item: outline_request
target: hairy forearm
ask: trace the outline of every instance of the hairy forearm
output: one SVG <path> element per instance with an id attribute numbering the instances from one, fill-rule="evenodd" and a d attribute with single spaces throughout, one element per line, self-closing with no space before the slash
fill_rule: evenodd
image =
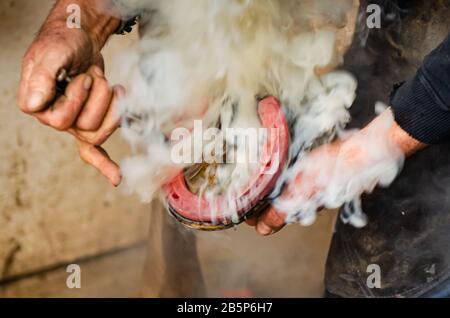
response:
<path id="1" fill-rule="evenodd" d="M 389 136 L 392 142 L 400 148 L 406 157 L 408 157 L 421 150 L 425 148 L 427 145 L 417 140 L 412 137 L 406 132 L 394 121 L 394 123 L 391 128 L 389 132 Z"/>
<path id="2" fill-rule="evenodd" d="M 101 50 L 110 36 L 116 31 L 120 24 L 119 14 L 112 0 L 58 0 L 55 4 L 41 29 L 40 33 L 58 33 L 61 28 L 67 28 L 67 21 L 69 17 L 68 7 L 71 5 L 78 5 L 80 9 L 81 21 L 81 28 L 91 39 L 95 50 Z"/>
<path id="3" fill-rule="evenodd" d="M 395 150 L 394 152 L 390 151 L 390 155 L 398 154 L 406 158 L 427 147 L 427 145 L 415 139 L 402 129 L 395 120 L 391 108 L 388 108 L 365 127 L 352 138 L 347 143 L 351 144 L 354 146 L 347 149 L 353 149 L 359 148 L 367 150 L 362 152 L 362 162 L 370 163 L 373 156 L 378 159 L 379 151 L 372 152 L 371 149 L 388 149 Z M 360 157 L 350 154 L 349 157 L 353 156 L 357 159 Z"/>
<path id="4" fill-rule="evenodd" d="M 383 113 L 378 116 L 361 131 L 362 135 L 372 134 L 373 135 L 383 139 L 383 143 L 390 145 L 400 150 L 405 157 L 408 157 L 425 148 L 427 145 L 415 139 L 398 125 L 394 118 L 391 108 L 387 108 Z"/>

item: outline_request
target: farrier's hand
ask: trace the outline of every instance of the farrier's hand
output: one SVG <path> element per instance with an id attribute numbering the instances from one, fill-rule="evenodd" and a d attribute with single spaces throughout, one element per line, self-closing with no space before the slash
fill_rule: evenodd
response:
<path id="1" fill-rule="evenodd" d="M 306 202 L 312 197 L 324 190 L 331 178 L 336 178 L 346 184 L 346 180 L 362 173 L 380 161 L 379 143 L 386 145 L 391 145 L 395 148 L 399 155 L 407 157 L 427 146 L 406 133 L 395 121 L 386 129 L 384 123 L 388 117 L 392 117 L 391 110 L 388 109 L 363 129 L 345 141 L 340 140 L 316 148 L 303 159 L 304 168 L 287 183 L 281 196 L 282 200 L 289 201 L 295 204 Z M 265 236 L 273 234 L 282 229 L 285 225 L 286 214 L 272 207 L 268 211 L 247 221 L 248 225 L 255 226 L 258 233 Z M 373 185 L 368 183 L 368 188 L 360 189 L 364 192 L 371 191 Z M 370 135 L 376 138 L 366 138 Z"/>
<path id="2" fill-rule="evenodd" d="M 287 182 L 280 197 L 286 200 L 293 200 L 296 202 L 307 201 L 316 193 L 321 191 L 321 187 L 320 176 L 331 176 L 334 169 L 334 165 L 340 152 L 342 143 L 338 141 L 331 144 L 321 146 L 315 149 L 303 159 L 304 163 L 313 163 L 306 169 Z M 247 220 L 247 224 L 255 227 L 256 231 L 261 235 L 266 236 L 274 234 L 281 230 L 286 224 L 285 220 L 287 215 L 278 210 L 273 206 L 260 215 Z M 349 159 L 352 160 L 352 156 L 349 152 Z M 358 149 L 353 150 L 358 151 Z"/>
<path id="3" fill-rule="evenodd" d="M 33 116 L 42 123 L 58 130 L 71 133 L 76 139 L 82 159 L 95 167 L 108 178 L 113 185 L 119 185 L 121 177 L 119 167 L 112 161 L 100 146 L 105 142 L 118 126 L 119 122 L 113 109 L 118 97 L 124 93 L 121 87 L 110 88 L 104 76 L 103 69 L 103 61 L 100 51 L 107 38 L 118 24 L 116 20 L 103 16 L 98 16 L 97 25 L 104 25 L 100 34 L 97 27 L 90 27 L 89 19 L 95 17 L 95 11 L 89 7 L 89 2 L 84 0 L 77 0 L 84 10 L 86 23 L 81 29 L 71 29 L 66 26 L 65 15 L 65 7 L 67 0 L 58 2 L 38 35 L 28 50 L 24 58 L 18 97 L 18 104 L 22 111 Z M 67 87 L 64 95 L 56 97 L 56 78 L 63 68 L 73 79 Z"/>

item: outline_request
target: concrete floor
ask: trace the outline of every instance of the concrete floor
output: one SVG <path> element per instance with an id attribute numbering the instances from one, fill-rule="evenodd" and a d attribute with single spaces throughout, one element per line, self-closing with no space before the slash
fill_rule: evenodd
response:
<path id="1" fill-rule="evenodd" d="M 97 296 L 135 296 L 138 290 L 151 290 L 152 288 L 141 273 L 148 249 L 132 247 L 147 239 L 147 226 L 152 215 L 150 207 L 140 204 L 135 198 L 125 197 L 119 190 L 113 189 L 91 168 L 81 164 L 71 138 L 43 127 L 17 110 L 15 100 L 21 57 L 53 2 L 49 0 L 1 0 L 0 5 L 0 46 L 0 97 L 0 249 L 0 296 L 14 297 Z M 198 233 L 198 250 L 201 269 L 205 278 L 208 296 L 234 295 L 310 297 L 318 297 L 322 294 L 324 263 L 329 244 L 335 214 L 330 212 L 323 215 L 313 227 L 291 226 L 272 238 L 263 238 L 256 235 L 253 230 L 244 226 L 222 233 Z M 65 264 L 75 262 L 85 264 L 86 279 L 82 290 L 70 291 L 65 287 Z M 111 56 L 133 40 L 116 36 L 108 46 L 106 54 L 107 65 L 111 68 Z M 129 151 L 118 135 L 107 146 L 114 158 L 121 158 Z"/>
<path id="2" fill-rule="evenodd" d="M 96 297 L 108 298 L 125 297 L 138 297 L 141 291 L 142 271 L 142 266 L 145 261 L 146 249 L 144 244 L 139 244 L 122 250 L 112 251 L 104 255 L 100 255 L 90 258 L 77 260 L 77 264 L 81 267 L 81 289 L 69 289 L 66 284 L 67 276 L 67 266 L 57 266 L 46 271 L 33 273 L 25 277 L 11 280 L 4 284 L 0 285 L 0 298 L 27 297 L 33 297 L 48 298 L 55 297 L 59 298 Z"/>

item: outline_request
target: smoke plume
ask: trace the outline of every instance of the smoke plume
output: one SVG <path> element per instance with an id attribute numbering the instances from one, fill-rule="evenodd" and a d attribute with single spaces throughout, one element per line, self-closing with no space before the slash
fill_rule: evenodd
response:
<path id="1" fill-rule="evenodd" d="M 303 175 L 299 192 L 308 187 L 308 176 L 320 179 L 321 191 L 311 196 L 282 196 L 274 200 L 275 206 L 288 215 L 288 221 L 298 221 L 309 225 L 314 219 L 316 210 L 321 207 L 336 207 L 346 204 L 353 224 L 360 225 L 362 212 L 358 208 L 359 196 L 379 184 L 388 185 L 400 170 L 402 160 L 393 145 L 385 145 L 381 135 L 369 132 L 357 138 L 343 129 L 350 119 L 348 109 L 354 101 L 357 82 L 349 72 L 332 70 L 342 63 L 344 53 L 351 42 L 359 4 L 356 0 L 115 0 L 124 16 L 128 17 L 139 14 L 141 39 L 136 53 L 121 65 L 132 84 L 127 96 L 121 103 L 122 126 L 125 137 L 133 147 L 135 153 L 122 164 L 126 186 L 147 201 L 151 200 L 163 184 L 188 164 L 175 164 L 171 157 L 170 134 L 176 128 L 183 127 L 192 131 L 194 120 L 200 119 L 205 127 L 259 127 L 257 100 L 264 96 L 274 96 L 279 100 L 291 128 L 291 145 L 289 151 L 289 160 L 274 192 L 274 197 L 279 193 L 286 181 L 295 181 L 296 176 Z M 218 164 L 212 172 L 216 178 L 216 184 L 204 186 L 202 191 L 207 199 L 227 187 L 231 193 L 252 174 L 252 164 Z M 363 171 L 357 170 L 339 158 L 347 154 L 340 152 L 335 163 L 327 155 L 316 157 L 314 150 L 317 146 L 331 142 L 336 136 L 343 138 L 344 148 L 352 150 L 370 145 L 370 156 Z M 247 151 L 239 139 L 222 141 L 241 151 Z M 392 119 L 387 111 L 380 119 L 379 125 L 388 125 Z"/>

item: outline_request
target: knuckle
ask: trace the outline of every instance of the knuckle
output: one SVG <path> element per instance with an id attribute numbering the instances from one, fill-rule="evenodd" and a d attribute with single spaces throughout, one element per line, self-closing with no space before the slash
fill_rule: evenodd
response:
<path id="1" fill-rule="evenodd" d="M 98 146 L 96 145 L 100 145 L 99 140 L 100 142 L 100 139 L 97 133 L 93 133 L 91 134 L 84 134 L 82 138 L 83 138 L 83 141 L 91 145 Z"/>
<path id="2" fill-rule="evenodd" d="M 25 102 L 21 101 L 18 102 L 19 109 L 21 112 L 29 115 L 32 113 L 28 108 Z"/>
<path id="3" fill-rule="evenodd" d="M 277 216 L 272 219 L 270 223 L 272 226 L 277 228 L 283 226 L 285 223 L 284 219 L 279 216 Z"/>
<path id="4" fill-rule="evenodd" d="M 88 73 L 90 74 L 94 77 L 96 81 L 103 80 L 105 80 L 105 75 L 103 69 L 97 65 L 93 65 L 89 68 Z"/>
<path id="5" fill-rule="evenodd" d="M 281 214 L 275 211 L 274 210 L 271 214 L 271 221 L 276 224 L 282 224 L 284 223 L 284 219 Z"/>
<path id="6" fill-rule="evenodd" d="M 69 119 L 66 115 L 55 116 L 51 121 L 51 126 L 56 129 L 60 131 L 64 131 L 70 128 L 71 123 Z"/>
<path id="7" fill-rule="evenodd" d="M 97 140 L 95 137 L 88 137 L 85 139 L 87 140 L 85 141 L 91 145 L 98 145 Z"/>
<path id="8" fill-rule="evenodd" d="M 86 148 L 87 147 L 79 146 L 78 149 L 79 156 L 82 161 L 87 164 L 89 164 L 90 163 L 88 158 L 88 152 Z"/>
<path id="9" fill-rule="evenodd" d="M 110 136 L 112 134 L 105 130 L 100 130 L 98 131 L 97 131 L 90 136 L 90 142 L 91 144 L 96 146 L 100 146 L 105 143 Z"/>
<path id="10" fill-rule="evenodd" d="M 68 102 L 71 104 L 69 105 L 71 109 L 75 109 L 81 107 L 81 106 L 84 102 L 87 96 L 81 90 L 77 92 L 72 96 L 71 96 Z"/>
<path id="11" fill-rule="evenodd" d="M 96 77 L 95 80 L 97 85 L 104 87 L 109 87 L 109 84 L 106 78 L 102 77 Z"/>
<path id="12" fill-rule="evenodd" d="M 90 164 L 89 160 L 88 160 L 84 150 L 79 150 L 79 156 L 83 163 L 84 162 L 86 164 Z"/>
<path id="13" fill-rule="evenodd" d="M 99 146 L 103 144 L 105 140 L 105 137 L 101 134 L 96 134 L 93 138 L 92 136 L 91 143 L 92 145 Z"/>
<path id="14" fill-rule="evenodd" d="M 98 129 L 100 125 L 101 124 L 96 121 L 90 120 L 89 118 L 83 117 L 79 119 L 79 120 L 77 123 L 77 127 L 82 130 L 87 131 L 94 131 Z"/>
<path id="15" fill-rule="evenodd" d="M 103 122 L 103 118 L 99 112 L 99 110 L 88 106 L 83 109 L 82 113 L 78 119 L 77 122 L 77 126 L 79 129 L 91 132 L 95 132 L 99 130 L 100 129 Z"/>
<path id="16" fill-rule="evenodd" d="M 34 51 L 29 51 L 23 56 L 22 61 L 22 65 L 23 69 L 25 69 L 29 68 L 34 65 L 35 60 L 35 56 L 33 52 Z"/>
<path id="17" fill-rule="evenodd" d="M 96 82 L 94 88 L 95 92 L 98 97 L 97 98 L 102 100 L 103 107 L 108 107 L 109 105 L 109 99 L 111 98 L 112 94 L 112 90 L 108 82 L 104 79 L 96 79 Z M 104 100 L 108 99 L 108 101 Z"/>
<path id="18" fill-rule="evenodd" d="M 37 118 L 37 119 L 42 125 L 49 126 L 48 120 L 47 122 L 45 119 L 41 118 Z"/>
<path id="19" fill-rule="evenodd" d="M 104 139 L 108 139 L 111 135 L 113 135 L 116 130 L 116 127 L 115 127 L 108 129 L 103 132 L 102 135 Z"/>
<path id="20" fill-rule="evenodd" d="M 77 138 L 81 141 L 85 143 L 89 144 L 89 140 L 82 134 L 83 133 L 77 132 Z"/>

